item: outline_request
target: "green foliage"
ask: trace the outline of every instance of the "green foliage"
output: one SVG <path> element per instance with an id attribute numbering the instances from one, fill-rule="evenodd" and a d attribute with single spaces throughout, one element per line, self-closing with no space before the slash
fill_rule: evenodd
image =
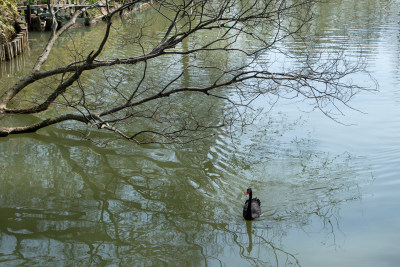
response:
<path id="1" fill-rule="evenodd" d="M 15 0 L 0 0 L 0 43 L 4 42 L 8 42 L 8 39 L 14 35 L 15 31 L 14 25 L 15 21 L 15 19 L 18 15 L 17 5 Z"/>

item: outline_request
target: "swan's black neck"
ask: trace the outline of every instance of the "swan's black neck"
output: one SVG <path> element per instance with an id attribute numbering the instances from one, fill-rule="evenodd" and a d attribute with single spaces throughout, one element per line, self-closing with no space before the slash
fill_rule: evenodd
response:
<path id="1" fill-rule="evenodd" d="M 249 196 L 247 209 L 246 212 L 246 219 L 251 219 L 249 220 L 253 219 L 252 217 L 252 213 L 251 209 L 252 205 L 252 191 L 250 190 L 249 189 L 248 194 Z"/>

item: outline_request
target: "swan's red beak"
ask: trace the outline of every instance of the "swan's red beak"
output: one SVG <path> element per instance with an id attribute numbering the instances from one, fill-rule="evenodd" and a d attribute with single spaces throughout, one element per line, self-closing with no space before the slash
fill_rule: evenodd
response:
<path id="1" fill-rule="evenodd" d="M 249 194 L 249 190 L 247 190 L 246 196 L 250 195 Z"/>

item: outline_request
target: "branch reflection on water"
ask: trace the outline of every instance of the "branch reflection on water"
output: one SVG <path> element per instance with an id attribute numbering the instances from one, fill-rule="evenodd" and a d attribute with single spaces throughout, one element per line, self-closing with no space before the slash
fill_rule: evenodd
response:
<path id="1" fill-rule="evenodd" d="M 280 122 L 269 122 L 263 133 L 259 128 L 245 134 L 248 141 L 233 145 L 220 136 L 185 148 L 155 146 L 139 147 L 114 144 L 109 147 L 101 148 L 73 137 L 67 138 L 60 129 L 32 135 L 10 138 L 0 143 L 2 154 L 0 161 L 1 170 L 0 227 L 0 263 L 12 264 L 47 265 L 51 264 L 78 265 L 118 264 L 123 265 L 157 265 L 170 262 L 194 265 L 214 265 L 245 262 L 257 265 L 300 265 L 295 252 L 285 248 L 284 239 L 290 229 L 306 229 L 317 216 L 322 224 L 322 228 L 334 243 L 340 222 L 339 212 L 342 202 L 361 198 L 361 193 L 357 188 L 360 181 L 356 176 L 354 169 L 355 160 L 349 155 L 331 156 L 319 153 L 317 146 L 310 139 L 285 141 L 278 138 L 277 130 L 287 133 L 295 126 Z M 244 199 L 243 193 L 248 184 L 257 189 L 257 196 L 262 199 L 263 217 L 253 222 L 245 222 L 241 216 L 241 204 Z"/>

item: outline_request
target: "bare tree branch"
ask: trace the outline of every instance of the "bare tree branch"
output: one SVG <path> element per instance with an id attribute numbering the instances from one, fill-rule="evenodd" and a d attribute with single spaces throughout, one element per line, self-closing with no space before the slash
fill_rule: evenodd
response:
<path id="1" fill-rule="evenodd" d="M 363 61 L 349 63 L 343 53 L 332 57 L 317 57 L 306 56 L 299 66 L 276 68 L 277 62 L 265 60 L 267 54 L 273 52 L 294 60 L 294 56 L 282 49 L 282 43 L 289 38 L 298 39 L 306 44 L 307 40 L 300 35 L 313 18 L 312 8 L 316 1 L 264 0 L 239 1 L 235 0 L 187 0 L 173 1 L 161 0 L 152 4 L 152 15 L 165 21 L 157 34 L 150 32 L 143 26 L 136 30 L 137 35 L 130 39 L 139 50 L 124 50 L 124 56 L 107 58 L 104 52 L 113 32 L 119 30 L 112 26 L 115 15 L 127 10 L 140 1 L 134 0 L 112 9 L 106 0 L 107 12 L 103 36 L 95 48 L 64 66 L 42 71 L 41 67 L 45 64 L 58 38 L 75 23 L 78 16 L 88 9 L 77 10 L 70 21 L 58 30 L 53 10 L 53 29 L 48 43 L 29 74 L 19 80 L 0 95 L 0 114 L 11 116 L 19 114 L 35 114 L 41 122 L 17 127 L 11 125 L 0 128 L 0 136 L 26 132 L 34 132 L 42 128 L 69 120 L 88 125 L 91 133 L 94 128 L 110 131 L 123 138 L 137 143 L 183 143 L 204 138 L 214 134 L 216 128 L 229 127 L 237 123 L 243 127 L 252 121 L 259 111 L 252 108 L 253 101 L 264 94 L 281 98 L 305 98 L 329 118 L 337 120 L 336 114 L 342 114 L 342 107 L 351 108 L 349 102 L 359 91 L 372 89 L 353 83 L 350 78 L 353 74 L 365 71 Z M 38 83 L 52 79 L 57 82 L 47 86 L 46 90 L 37 101 L 25 100 L 24 104 L 14 101 L 16 97 L 21 98 L 26 90 L 39 90 Z M 128 65 L 135 75 L 132 85 L 126 87 L 122 81 L 129 77 L 119 76 L 116 83 L 112 72 L 104 71 Z M 161 80 L 151 74 L 156 62 L 169 62 L 166 79 Z M 98 69 L 103 69 L 104 82 L 89 86 L 85 82 L 87 76 Z M 207 79 L 198 84 L 184 82 L 187 77 L 198 73 L 208 73 Z M 180 70 L 173 66 L 178 58 L 186 62 Z M 225 64 L 211 60 L 215 56 L 228 59 Z M 152 33 L 151 43 L 145 38 Z M 239 60 L 228 61 L 231 57 Z"/>

